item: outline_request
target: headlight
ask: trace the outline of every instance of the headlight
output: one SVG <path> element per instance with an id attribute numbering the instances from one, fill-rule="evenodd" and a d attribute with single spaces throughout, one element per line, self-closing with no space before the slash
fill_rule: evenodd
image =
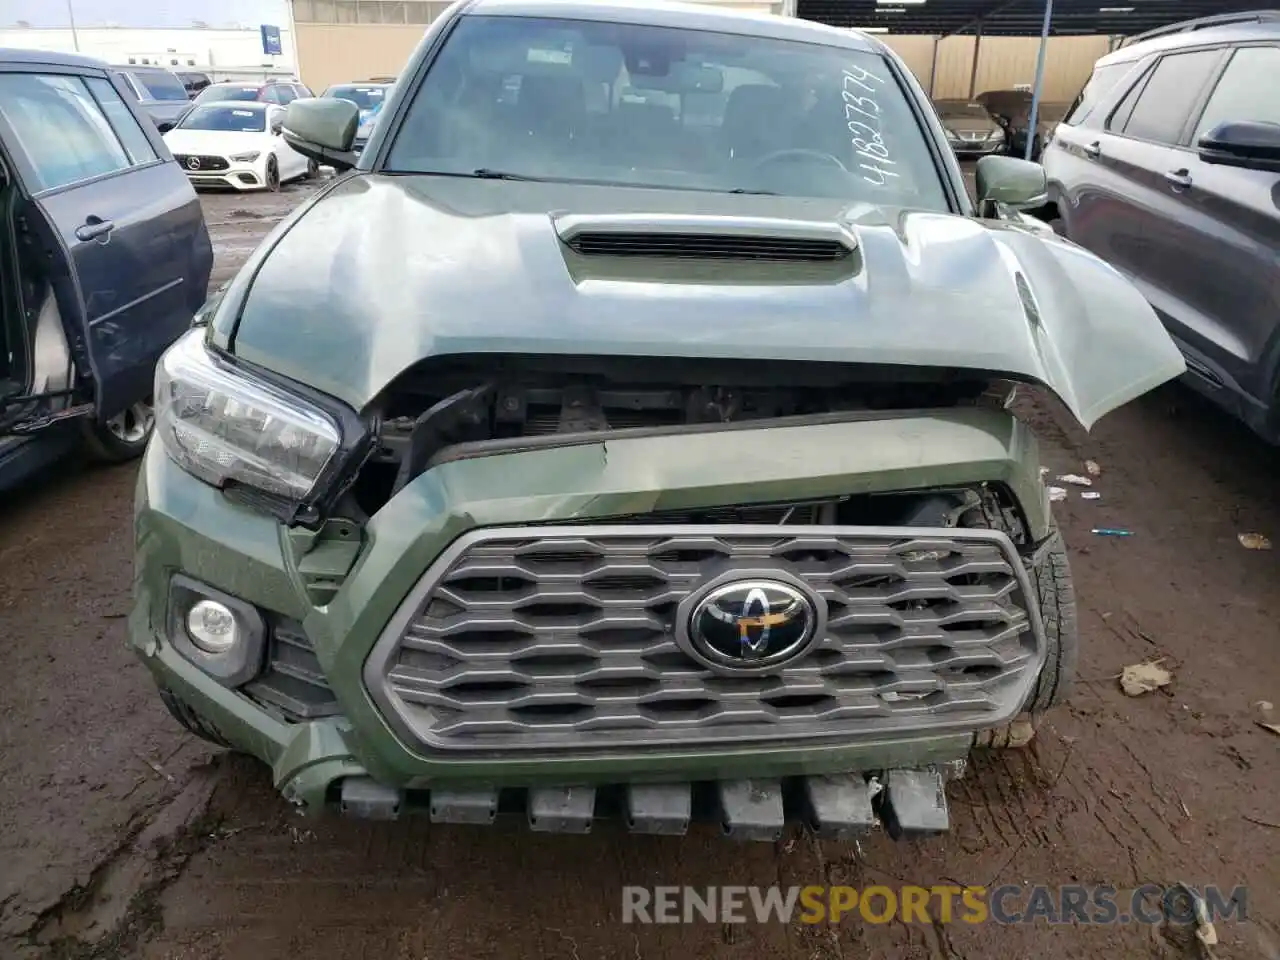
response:
<path id="1" fill-rule="evenodd" d="M 191 330 L 163 355 L 157 367 L 155 386 L 156 431 L 165 450 L 178 465 L 203 481 L 221 488 L 229 482 L 242 484 L 298 502 L 307 498 L 342 443 L 338 423 L 322 410 L 272 384 L 248 376 L 217 360 L 203 345 L 204 329 Z"/>
<path id="2" fill-rule="evenodd" d="M 988 133 L 987 140 L 1000 140 L 1004 138 L 1004 134 L 1002 130 L 997 129 Z"/>
<path id="3" fill-rule="evenodd" d="M 230 160 L 236 162 L 252 162 L 257 160 L 260 155 L 260 151 L 252 151 L 229 156 Z"/>

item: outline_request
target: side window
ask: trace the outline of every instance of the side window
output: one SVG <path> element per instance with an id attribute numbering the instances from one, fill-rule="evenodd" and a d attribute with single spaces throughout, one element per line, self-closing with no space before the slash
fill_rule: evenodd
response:
<path id="1" fill-rule="evenodd" d="M 1151 70 L 1143 71 L 1139 78 L 1125 95 L 1107 120 L 1105 127 L 1110 132 L 1122 132 L 1131 116 L 1139 98 L 1144 90 L 1151 75 Z"/>
<path id="2" fill-rule="evenodd" d="M 0 77 L 0 110 L 15 132 L 18 144 L 34 169 L 35 182 L 29 185 L 33 192 L 49 189 L 128 168 L 132 161 L 81 77 L 24 73 L 2 73 Z"/>
<path id="3" fill-rule="evenodd" d="M 261 94 L 261 99 L 266 102 L 277 104 L 281 102 L 278 86 L 268 86 Z"/>
<path id="4" fill-rule="evenodd" d="M 132 163 L 136 165 L 150 162 L 157 159 L 157 155 L 135 117 L 113 86 L 104 79 L 98 78 L 85 78 L 85 82 L 96 99 L 129 156 Z"/>
<path id="5" fill-rule="evenodd" d="M 1280 124 L 1280 100 L 1274 88 L 1275 80 L 1280 77 L 1280 47 L 1266 46 L 1240 48 L 1233 55 L 1204 109 L 1196 128 L 1192 143 L 1221 123 L 1232 121 L 1254 121 Z"/>
<path id="6" fill-rule="evenodd" d="M 1106 96 L 1134 65 L 1133 61 L 1096 66 L 1089 79 L 1064 118 L 1063 122 L 1070 125 L 1079 125 L 1101 100 Z"/>
<path id="7" fill-rule="evenodd" d="M 1221 51 L 1216 49 L 1166 55 L 1158 62 L 1140 93 L 1123 129 L 1125 136 L 1173 145 L 1179 142 L 1182 131 L 1201 92 L 1219 62 Z"/>

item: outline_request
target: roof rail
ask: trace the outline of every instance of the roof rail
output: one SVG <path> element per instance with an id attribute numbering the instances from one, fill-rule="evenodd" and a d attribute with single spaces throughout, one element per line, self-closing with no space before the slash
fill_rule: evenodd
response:
<path id="1" fill-rule="evenodd" d="M 1143 32 L 1128 38 L 1127 46 L 1154 38 L 1214 27 L 1240 23 L 1280 21 L 1280 9 L 1265 9 L 1252 11 L 1214 15 L 1183 21 Z"/>

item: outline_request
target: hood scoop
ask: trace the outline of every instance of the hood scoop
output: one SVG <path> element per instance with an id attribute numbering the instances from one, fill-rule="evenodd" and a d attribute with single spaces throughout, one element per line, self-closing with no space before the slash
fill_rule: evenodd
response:
<path id="1" fill-rule="evenodd" d="M 835 263 L 850 257 L 857 248 L 854 236 L 838 224 L 787 219 L 632 214 L 609 216 L 564 215 L 552 218 L 561 241 L 582 257 L 592 257 L 802 263 Z"/>

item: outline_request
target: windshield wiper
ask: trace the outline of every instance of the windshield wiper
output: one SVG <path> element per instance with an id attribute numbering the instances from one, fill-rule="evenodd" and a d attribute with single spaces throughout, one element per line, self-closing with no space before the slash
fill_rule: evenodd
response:
<path id="1" fill-rule="evenodd" d="M 775 196 L 779 195 L 775 191 L 765 190 L 760 190 L 741 188 L 735 188 L 723 192 L 731 194 L 740 195 Z"/>
<path id="2" fill-rule="evenodd" d="M 461 176 L 469 176 L 480 179 L 489 179 L 515 181 L 540 182 L 549 182 L 546 178 L 481 167 Z"/>

